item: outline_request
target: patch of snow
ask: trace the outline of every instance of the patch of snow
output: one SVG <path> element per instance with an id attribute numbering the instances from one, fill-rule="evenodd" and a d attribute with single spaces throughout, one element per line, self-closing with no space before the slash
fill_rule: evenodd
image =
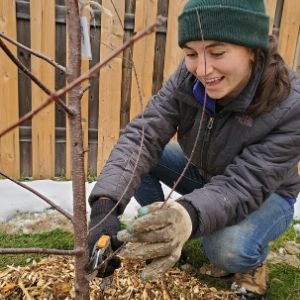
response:
<path id="1" fill-rule="evenodd" d="M 47 203 L 29 191 L 14 183 L 8 180 L 0 180 L 0 203 L 1 207 L 0 212 L 0 221 L 8 220 L 17 213 L 22 212 L 41 212 L 50 207 Z M 36 180 L 34 181 L 22 182 L 26 185 L 34 189 L 70 213 L 73 213 L 72 194 L 72 186 L 71 181 Z M 86 199 L 87 199 L 95 183 L 86 183 Z M 88 214 L 89 212 L 89 206 L 87 205 Z"/>
<path id="2" fill-rule="evenodd" d="M 42 212 L 50 207 L 47 203 L 32 193 L 8 180 L 0 180 L 0 221 L 4 222 L 8 220 L 16 214 L 21 212 Z M 72 192 L 72 185 L 71 181 L 36 180 L 34 181 L 22 182 L 26 185 L 33 188 L 44 195 L 70 213 L 73 211 Z M 133 197 L 123 213 L 125 218 L 132 219 L 140 206 Z M 96 182 L 91 183 L 86 183 L 86 188 L 87 216 L 90 212 L 90 208 L 87 201 L 90 194 Z M 300 195 L 295 205 L 294 219 L 300 221 Z M 166 186 L 162 184 L 165 195 L 169 193 L 170 189 Z M 180 197 L 180 194 L 174 192 L 171 198 L 174 199 Z"/>
<path id="3" fill-rule="evenodd" d="M 295 224 L 294 227 L 295 231 L 299 232 L 300 234 L 300 224 Z"/>
<path id="4" fill-rule="evenodd" d="M 0 221 L 4 222 L 8 220 L 18 213 L 31 212 L 42 212 L 51 207 L 36 195 L 7 179 L 4 180 L 0 180 Z M 53 202 L 61 207 L 69 213 L 73 213 L 72 188 L 72 181 L 35 180 L 33 180 L 35 181 L 21 182 L 34 189 L 51 200 Z M 124 217 L 127 218 L 132 219 L 140 206 L 134 198 L 132 197 L 124 212 Z M 87 214 L 89 217 L 90 209 L 88 202 L 88 198 L 96 182 L 91 183 L 86 183 L 86 200 Z M 171 190 L 168 187 L 163 185 L 164 192 L 167 193 Z M 173 198 L 181 196 L 175 192 L 174 192 L 171 197 Z"/>
<path id="5" fill-rule="evenodd" d="M 294 218 L 295 220 L 300 221 L 300 194 L 299 194 L 295 205 Z"/>

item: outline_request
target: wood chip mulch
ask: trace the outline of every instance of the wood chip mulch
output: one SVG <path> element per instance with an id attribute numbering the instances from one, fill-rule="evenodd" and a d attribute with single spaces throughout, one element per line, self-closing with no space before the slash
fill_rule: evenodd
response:
<path id="1" fill-rule="evenodd" d="M 109 285 L 103 290 L 104 283 L 101 279 L 97 278 L 90 282 L 90 300 L 103 299 L 114 299 L 169 300 L 177 299 L 181 300 L 192 299 L 207 299 L 205 300 L 218 299 L 229 300 L 238 299 L 231 291 L 222 291 L 209 287 L 187 273 L 176 268 L 174 268 L 165 275 L 164 279 L 150 282 L 142 282 L 139 278 L 142 266 L 139 264 L 127 262 L 123 262 L 122 267 L 116 271 Z M 60 256 L 50 256 L 37 263 L 35 262 L 28 266 L 24 267 L 19 267 L 9 266 L 4 270 L 0 271 L 0 299 L 6 300 L 11 299 L 17 300 L 21 299 L 32 300 L 30 299 L 47 300 L 74 299 L 74 269 L 73 258 Z"/>

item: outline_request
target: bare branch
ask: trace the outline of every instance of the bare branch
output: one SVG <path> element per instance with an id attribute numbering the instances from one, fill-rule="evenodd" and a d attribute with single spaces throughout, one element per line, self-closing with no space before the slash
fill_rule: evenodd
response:
<path id="1" fill-rule="evenodd" d="M 73 256 L 82 254 L 83 253 L 83 249 L 79 248 L 80 249 L 68 250 L 53 249 L 41 248 L 0 248 L 0 254 L 23 254 L 34 253 L 45 254 L 64 255 Z"/>
<path id="2" fill-rule="evenodd" d="M 6 40 L 18 47 L 23 49 L 35 56 L 38 57 L 52 65 L 56 68 L 65 73 L 66 73 L 66 68 L 62 66 L 53 60 L 54 59 L 49 58 L 43 54 L 39 53 L 40 52 L 35 51 L 28 47 L 7 36 L 2 32 L 0 32 L 0 37 L 1 37 Z"/>
<path id="3" fill-rule="evenodd" d="M 36 83 L 47 95 L 51 95 L 53 92 L 50 91 L 34 74 L 16 57 L 14 55 L 10 50 L 0 38 L 0 46 L 7 55 L 11 60 L 11 61 L 17 65 L 19 69 L 23 72 L 29 77 L 30 77 L 32 81 Z M 57 97 L 56 101 L 61 107 L 64 111 L 70 115 L 74 115 L 74 112 L 70 110 L 66 104 L 64 103 L 62 99 L 58 98 Z"/>
<path id="4" fill-rule="evenodd" d="M 50 97 L 46 99 L 46 101 L 38 107 L 30 112 L 26 114 L 15 123 L 0 132 L 0 137 L 1 137 L 14 129 L 27 120 L 31 118 L 40 111 L 42 110 L 58 98 L 65 94 L 69 91 L 83 82 L 90 79 L 98 73 L 100 69 L 126 49 L 134 43 L 145 36 L 152 33 L 155 27 L 165 21 L 165 18 L 161 16 L 158 16 L 157 20 L 142 31 L 138 33 L 116 50 L 110 55 L 102 62 L 100 62 L 94 66 L 87 72 L 74 80 L 68 85 L 66 87 L 59 90 L 50 95 Z"/>
<path id="5" fill-rule="evenodd" d="M 59 206 L 57 205 L 52 201 L 48 198 L 32 188 L 22 183 L 17 181 L 12 178 L 1 172 L 0 171 L 0 175 L 8 179 L 18 185 L 27 190 L 31 192 L 43 200 L 63 215 L 73 223 L 73 218 L 71 214 L 64 210 Z"/>

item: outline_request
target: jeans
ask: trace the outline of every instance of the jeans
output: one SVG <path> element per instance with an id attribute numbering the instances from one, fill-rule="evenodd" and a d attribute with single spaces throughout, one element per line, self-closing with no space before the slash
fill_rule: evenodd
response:
<path id="1" fill-rule="evenodd" d="M 283 198 L 279 194 L 273 193 L 264 202 L 258 209 L 250 214 L 242 221 L 235 225 L 223 228 L 211 234 L 203 236 L 201 240 L 202 248 L 204 253 L 212 263 L 226 271 L 232 273 L 241 273 L 246 272 L 255 268 L 266 259 L 268 252 L 268 245 L 270 241 L 275 239 L 279 236 L 287 229 L 293 218 L 294 208 Z M 164 194 L 160 182 L 166 183 L 171 189 L 187 163 L 187 159 L 178 144 L 174 142 L 170 142 L 165 148 L 159 162 L 150 172 L 142 178 L 142 182 L 135 194 L 136 199 L 142 207 L 157 201 L 164 201 Z M 176 189 L 177 192 L 184 195 L 202 187 L 205 183 L 199 173 L 197 168 L 190 164 L 185 174 Z"/>

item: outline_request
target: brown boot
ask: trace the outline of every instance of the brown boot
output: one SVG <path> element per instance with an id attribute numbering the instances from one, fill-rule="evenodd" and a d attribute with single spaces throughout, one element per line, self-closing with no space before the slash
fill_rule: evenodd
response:
<path id="1" fill-rule="evenodd" d="M 250 299 L 253 300 L 258 300 L 265 299 L 264 296 L 266 294 L 268 277 L 267 272 L 267 268 L 266 263 L 262 263 L 255 269 L 246 273 L 235 273 L 235 280 L 231 287 L 237 294 L 241 296 L 241 299 L 246 300 Z"/>

